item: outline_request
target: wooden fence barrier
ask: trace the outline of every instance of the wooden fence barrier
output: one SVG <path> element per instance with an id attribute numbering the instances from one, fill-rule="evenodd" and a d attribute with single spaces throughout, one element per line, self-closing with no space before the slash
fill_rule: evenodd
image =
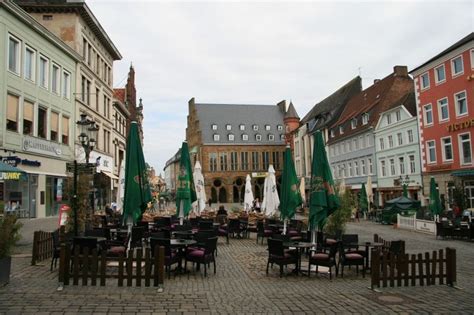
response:
<path id="1" fill-rule="evenodd" d="M 100 255 L 95 248 L 90 252 L 88 248 L 83 248 L 82 254 L 77 247 L 73 253 L 70 247 L 63 243 L 61 246 L 60 256 L 59 279 L 60 286 L 69 284 L 78 285 L 80 283 L 84 286 L 90 285 L 96 287 L 98 281 L 100 286 L 106 286 L 106 279 L 115 278 L 119 287 L 125 286 L 142 286 L 142 281 L 145 287 L 153 286 L 162 288 L 164 280 L 164 264 L 165 260 L 164 251 L 164 247 L 155 247 L 153 257 L 150 248 L 129 250 L 126 257 L 122 254 L 118 257 L 107 257 L 104 250 Z"/>
<path id="2" fill-rule="evenodd" d="M 33 245 L 31 265 L 35 265 L 38 262 L 46 259 L 52 257 L 54 249 L 53 244 L 53 232 L 36 231 L 34 232 Z"/>
<path id="3" fill-rule="evenodd" d="M 438 278 L 438 284 L 446 284 L 450 286 L 454 286 L 456 282 L 456 250 L 452 248 L 446 248 L 446 250 L 433 251 L 431 256 L 429 252 L 409 255 L 410 254 L 392 255 L 386 252 L 382 253 L 374 248 L 371 253 L 371 288 L 377 287 L 412 286 L 417 285 L 417 279 L 420 286 L 429 285 L 435 285 Z"/>
<path id="4" fill-rule="evenodd" d="M 382 248 L 385 249 L 389 249 L 391 245 L 391 241 L 384 240 L 384 239 L 377 234 L 374 234 L 373 239 L 374 239 L 374 243 L 379 243 L 383 244 Z M 404 254 L 405 252 L 405 241 L 402 240 L 401 243 L 401 253 Z"/>

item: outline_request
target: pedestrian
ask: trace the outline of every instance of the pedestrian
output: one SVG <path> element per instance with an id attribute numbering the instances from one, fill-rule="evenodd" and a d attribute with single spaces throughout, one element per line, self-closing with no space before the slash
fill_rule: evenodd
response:
<path id="1" fill-rule="evenodd" d="M 259 200 L 259 198 L 256 198 L 254 201 L 254 211 L 257 211 L 255 212 L 260 213 L 261 211 L 261 206 Z"/>
<path id="2" fill-rule="evenodd" d="M 211 208 L 212 202 L 212 198 L 209 198 L 208 201 L 209 208 Z"/>
<path id="3" fill-rule="evenodd" d="M 357 209 L 355 215 L 355 220 L 358 222 L 360 222 L 359 215 L 360 217 L 359 209 Z"/>

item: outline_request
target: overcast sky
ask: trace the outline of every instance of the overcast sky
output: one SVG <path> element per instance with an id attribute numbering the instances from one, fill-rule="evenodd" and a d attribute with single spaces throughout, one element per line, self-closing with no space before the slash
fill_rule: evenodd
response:
<path id="1" fill-rule="evenodd" d="M 146 161 L 161 174 L 165 163 L 180 148 L 185 135 L 188 100 L 195 96 L 196 102 L 244 104 L 275 104 L 282 100 L 292 101 L 301 119 L 317 103 L 360 73 L 364 89 L 371 85 L 374 79 L 382 78 L 391 73 L 394 65 L 407 65 L 410 70 L 437 54 L 474 30 L 474 1 L 398 1 L 393 2 L 367 1 L 257 2 L 207 2 L 197 1 L 177 2 L 117 0 L 87 0 L 88 4 L 123 56 L 122 60 L 114 64 L 114 87 L 125 86 L 129 65 L 133 63 L 136 73 L 137 96 L 143 98 L 144 110 L 144 149 Z"/>

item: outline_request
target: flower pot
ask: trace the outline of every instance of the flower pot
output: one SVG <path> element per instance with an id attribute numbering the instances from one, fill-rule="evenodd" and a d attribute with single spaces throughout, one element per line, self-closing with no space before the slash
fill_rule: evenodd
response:
<path id="1" fill-rule="evenodd" d="M 9 283 L 10 274 L 11 266 L 11 257 L 7 257 L 3 258 L 0 258 L 0 286 L 3 286 Z"/>

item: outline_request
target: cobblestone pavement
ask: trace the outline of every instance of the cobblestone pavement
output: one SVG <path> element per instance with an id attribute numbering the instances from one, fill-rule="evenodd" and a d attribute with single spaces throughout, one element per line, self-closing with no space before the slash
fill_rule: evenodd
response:
<path id="1" fill-rule="evenodd" d="M 360 314 L 432 314 L 474 314 L 474 243 L 464 241 L 436 240 L 434 236 L 399 230 L 369 222 L 349 223 L 348 232 L 359 233 L 361 241 L 372 240 L 374 232 L 388 240 L 405 239 L 408 254 L 449 247 L 457 249 L 458 289 L 445 286 L 386 288 L 376 292 L 369 290 L 371 276 L 357 276 L 354 268 L 345 271 L 344 278 L 336 278 L 330 281 L 327 274 L 312 275 L 310 279 L 305 276 L 287 275 L 280 279 L 278 267 L 272 269 L 269 275 L 265 275 L 267 254 L 265 245 L 255 245 L 255 234 L 249 239 L 231 239 L 228 246 L 223 238 L 219 240 L 216 276 L 211 272 L 206 279 L 198 272 L 166 279 L 164 293 L 159 293 L 153 288 L 118 288 L 110 284 L 105 287 L 66 286 L 63 292 L 57 292 L 57 272 L 49 272 L 49 260 L 38 266 L 29 266 L 30 256 L 19 254 L 14 259 L 13 274 L 9 285 L 0 289 L 0 314 L 48 314 L 124 313 L 157 314 L 321 314 L 349 313 Z"/>

